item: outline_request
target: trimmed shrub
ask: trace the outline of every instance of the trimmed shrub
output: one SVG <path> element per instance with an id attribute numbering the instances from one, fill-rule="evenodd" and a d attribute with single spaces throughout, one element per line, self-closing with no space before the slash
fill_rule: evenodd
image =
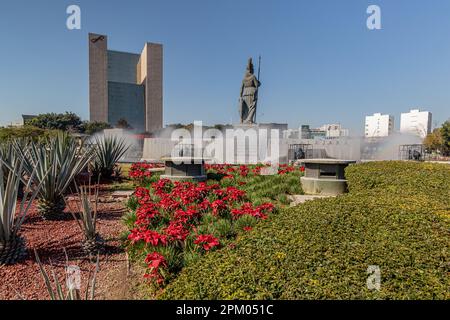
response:
<path id="1" fill-rule="evenodd" d="M 277 215 L 271 216 L 266 224 L 256 224 L 253 231 L 239 238 L 235 247 L 209 253 L 183 270 L 177 279 L 170 284 L 161 295 L 159 299 L 449 299 L 450 273 L 449 198 L 450 167 L 446 165 L 419 163 L 393 162 L 380 162 L 350 166 L 347 171 L 350 193 L 339 197 L 312 201 L 293 208 L 286 208 Z M 370 265 L 379 266 L 381 271 L 381 291 L 368 290 L 366 283 L 368 277 L 367 270 Z"/>

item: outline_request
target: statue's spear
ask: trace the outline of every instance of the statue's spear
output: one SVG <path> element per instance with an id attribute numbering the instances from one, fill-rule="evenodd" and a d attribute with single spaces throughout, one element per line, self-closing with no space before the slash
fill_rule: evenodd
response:
<path id="1" fill-rule="evenodd" d="M 257 76 L 258 82 L 260 78 L 260 74 L 261 60 L 261 55 L 259 55 L 258 68 L 258 78 Z"/>
<path id="2" fill-rule="evenodd" d="M 258 99 L 259 92 L 259 88 L 258 86 L 256 93 L 255 111 L 255 117 L 254 115 L 255 121 L 254 121 L 256 124 L 256 115 Z M 259 55 L 258 64 L 258 72 L 257 79 L 259 83 L 260 77 L 261 59 L 261 55 Z"/>

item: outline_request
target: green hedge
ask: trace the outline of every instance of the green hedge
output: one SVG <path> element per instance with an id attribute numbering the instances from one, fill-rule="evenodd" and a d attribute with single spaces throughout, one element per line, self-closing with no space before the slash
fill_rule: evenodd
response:
<path id="1" fill-rule="evenodd" d="M 378 162 L 351 166 L 347 170 L 350 193 L 344 196 L 313 201 L 294 208 L 285 209 L 266 223 L 259 224 L 252 232 L 238 239 L 234 249 L 228 248 L 209 254 L 183 271 L 177 279 L 169 285 L 161 295 L 160 299 L 449 299 L 450 277 L 449 197 L 450 165 L 397 162 Z M 381 270 L 381 291 L 367 290 L 366 281 L 368 276 L 366 272 L 369 265 L 378 265 Z"/>

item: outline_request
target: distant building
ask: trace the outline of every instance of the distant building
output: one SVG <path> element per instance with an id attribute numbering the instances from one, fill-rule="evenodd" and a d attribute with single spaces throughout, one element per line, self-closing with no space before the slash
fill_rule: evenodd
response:
<path id="1" fill-rule="evenodd" d="M 349 130 L 347 129 L 341 128 L 343 127 L 339 124 L 328 124 L 324 125 L 319 128 L 320 130 L 325 132 L 325 138 L 330 139 L 349 136 Z"/>
<path id="2" fill-rule="evenodd" d="M 300 130 L 300 139 L 311 139 L 311 135 L 310 126 L 308 125 L 301 125 Z"/>
<path id="3" fill-rule="evenodd" d="M 400 132 L 404 133 L 408 133 L 420 136 L 420 137 L 424 138 L 431 132 L 432 122 L 432 113 L 427 111 L 421 111 L 417 109 L 414 109 L 409 112 L 401 114 L 400 128 Z"/>
<path id="4" fill-rule="evenodd" d="M 293 129 L 288 129 L 284 131 L 283 132 L 283 138 L 288 139 L 298 139 L 299 137 L 299 130 Z"/>
<path id="5" fill-rule="evenodd" d="M 371 116 L 366 116 L 365 121 L 365 137 L 367 138 L 382 137 L 386 137 L 392 134 L 394 130 L 394 117 L 391 115 L 383 115 L 380 113 L 376 113 Z"/>
<path id="6" fill-rule="evenodd" d="M 141 54 L 108 50 L 107 35 L 89 34 L 89 89 L 90 121 L 97 121 L 106 122 L 113 126 L 117 125 L 118 121 L 124 119 L 134 130 L 151 132 L 162 128 L 163 122 L 163 50 L 162 44 L 146 43 Z"/>
<path id="7" fill-rule="evenodd" d="M 308 125 L 301 125 L 299 132 L 297 135 L 300 139 L 331 139 L 348 136 L 349 134 L 348 129 L 343 129 L 340 124 L 327 124 L 317 128 L 312 128 Z"/>

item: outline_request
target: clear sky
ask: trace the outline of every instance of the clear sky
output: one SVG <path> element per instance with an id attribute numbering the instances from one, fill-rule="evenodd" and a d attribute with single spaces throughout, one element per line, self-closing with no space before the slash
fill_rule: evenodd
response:
<path id="1" fill-rule="evenodd" d="M 400 113 L 416 107 L 433 112 L 433 123 L 441 123 L 450 117 L 450 0 L 310 0 L 221 0 L 150 0 L 144 1 L 92 0 L 86 1 L 44 0 L 38 1 L 0 0 L 0 125 L 18 121 L 22 114 L 73 111 L 88 120 L 88 32 L 107 34 L 110 49 L 140 53 L 145 42 L 156 42 L 164 44 L 164 123 L 188 123 L 200 119 L 208 124 L 238 122 L 237 103 L 240 85 L 248 57 L 262 55 L 260 100 L 257 121 L 287 123 L 294 129 L 301 124 L 319 125 L 338 122 L 358 133 L 363 133 L 365 115 L 380 112 L 394 114 L 398 129 Z M 367 8 L 371 3 L 381 6 L 382 30 L 369 31 L 366 26 Z M 66 7 L 74 3 L 81 7 L 81 30 L 67 30 L 66 25 Z"/>

